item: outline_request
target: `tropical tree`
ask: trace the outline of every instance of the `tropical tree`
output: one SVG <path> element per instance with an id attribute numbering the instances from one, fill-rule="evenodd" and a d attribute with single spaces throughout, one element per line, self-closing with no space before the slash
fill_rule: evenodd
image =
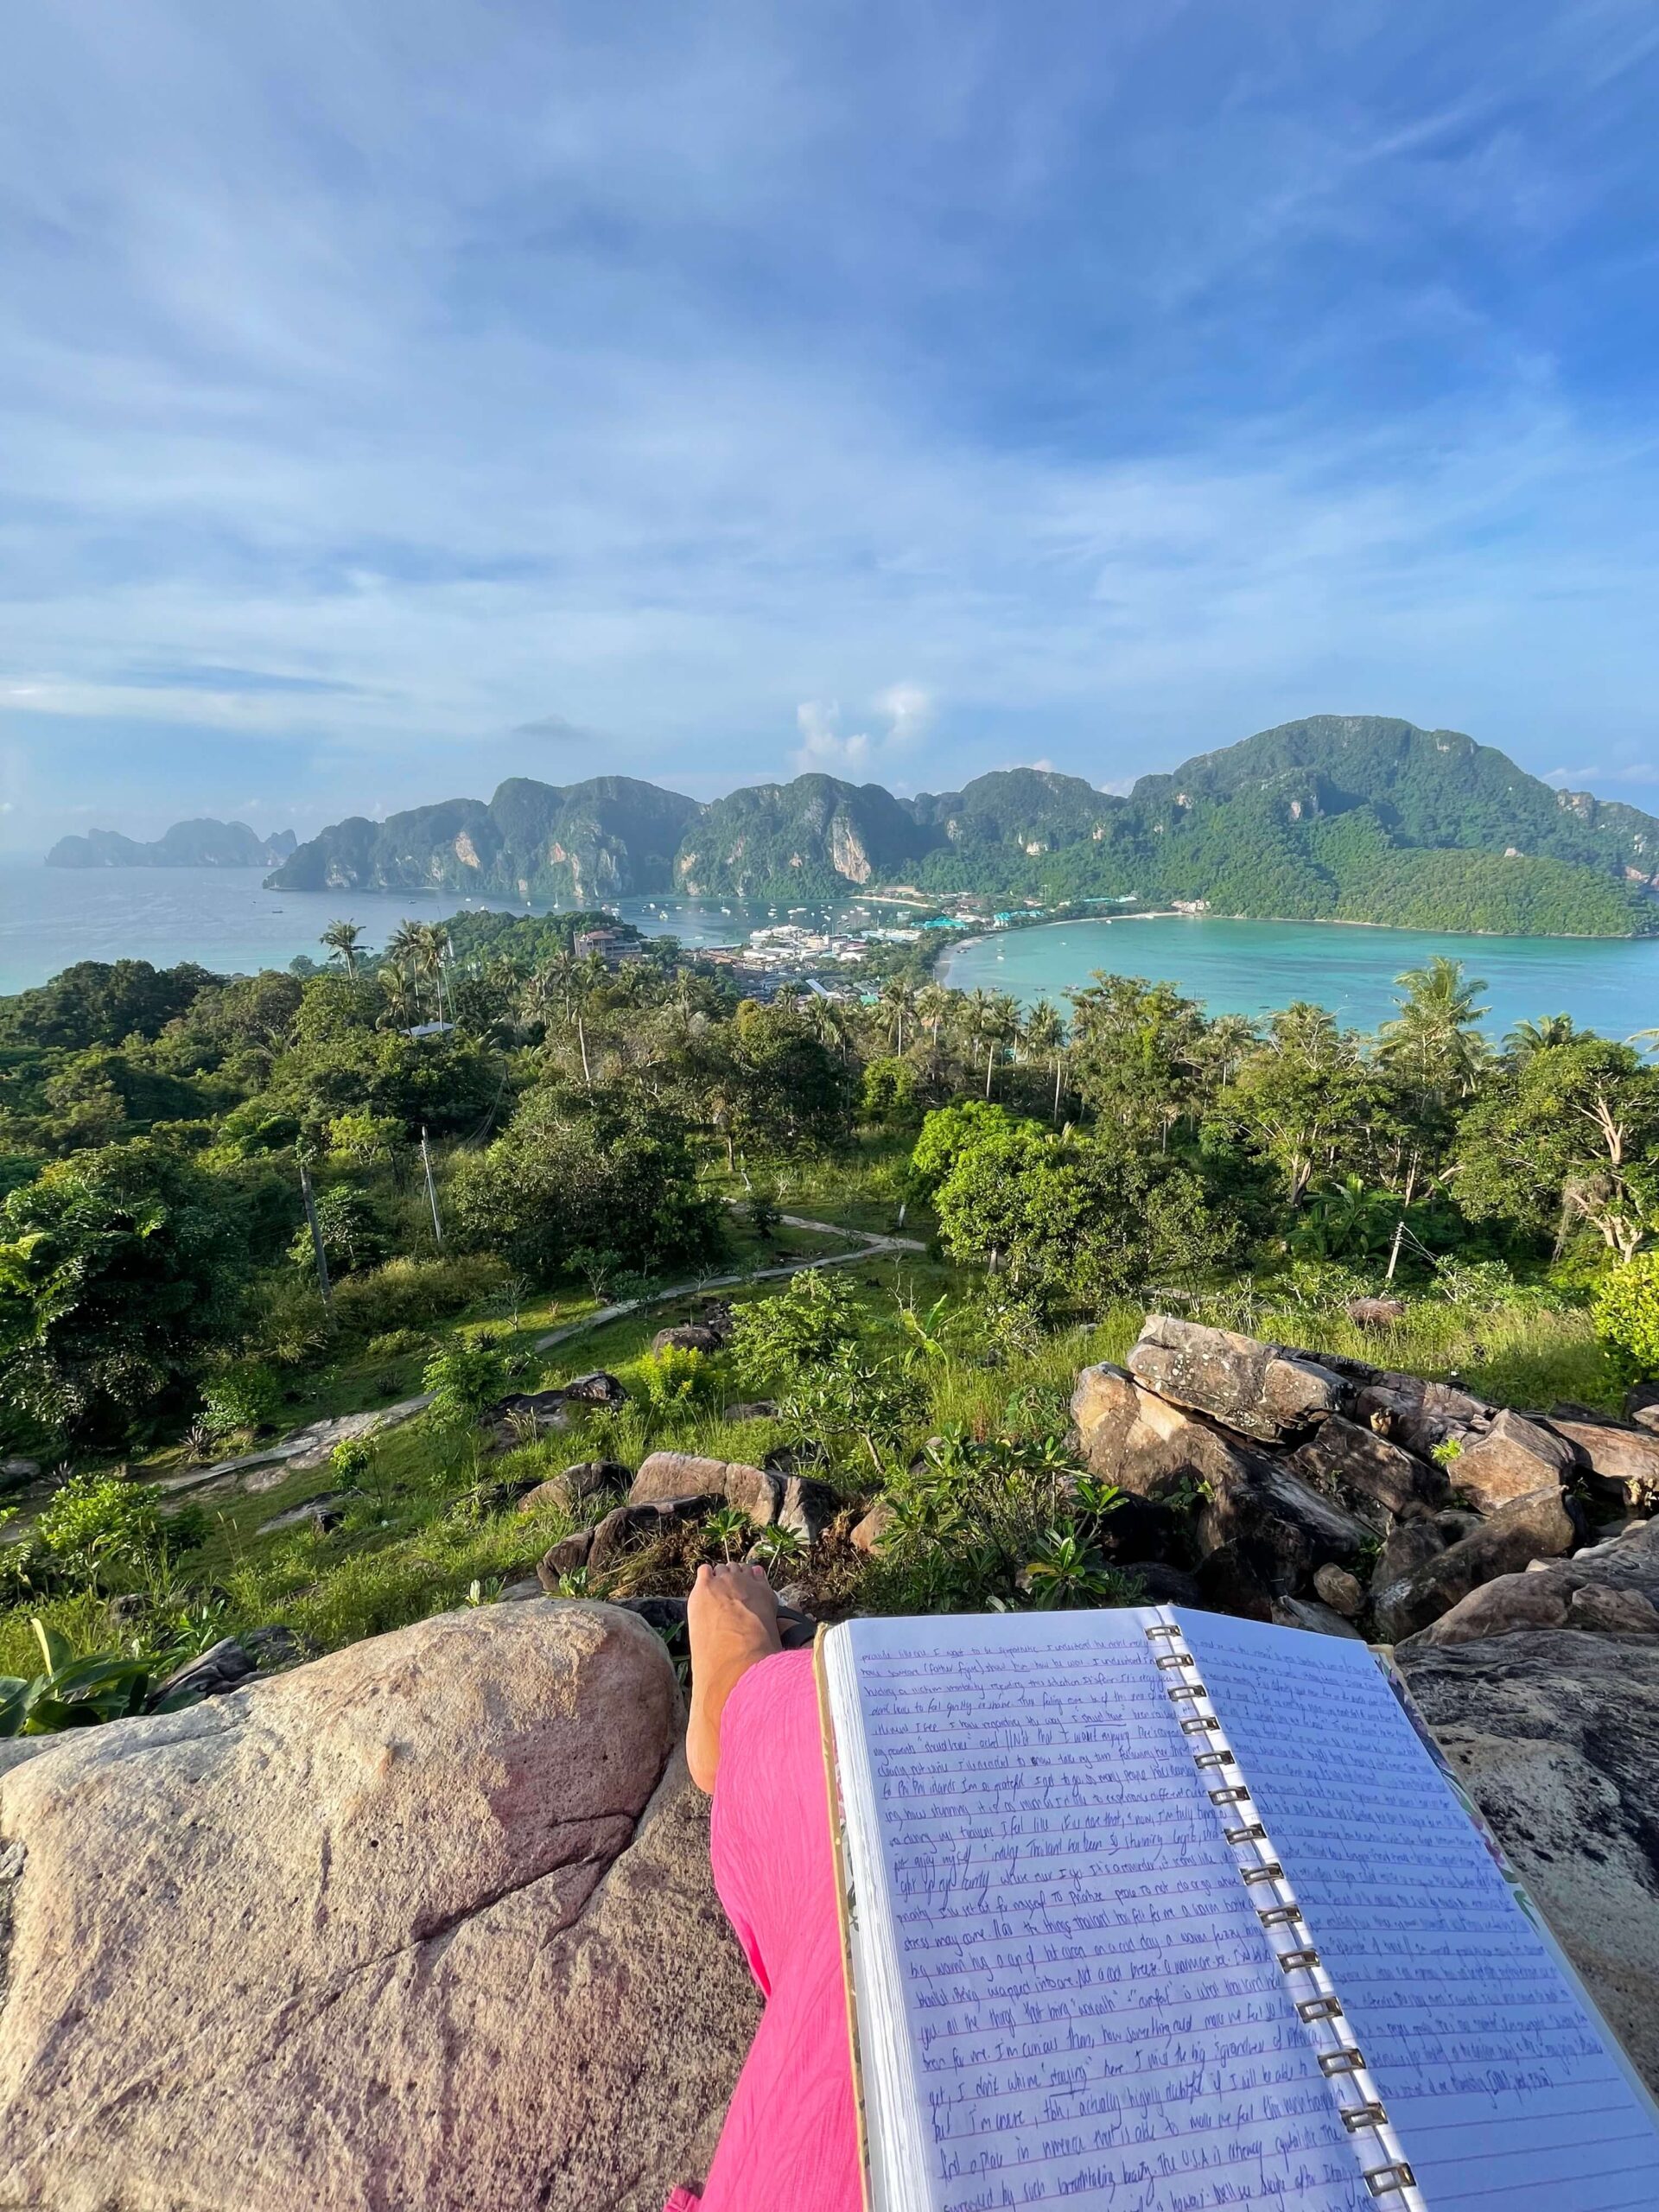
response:
<path id="1" fill-rule="evenodd" d="M 365 952 L 363 943 L 364 931 L 361 926 L 347 919 L 337 919 L 331 922 L 321 934 L 320 942 L 342 960 L 348 976 L 355 976 L 357 961 Z"/>
<path id="2" fill-rule="evenodd" d="M 1289 1205 L 1295 1211 L 1315 1173 L 1333 1173 L 1363 1145 L 1376 1090 L 1359 1055 L 1357 1040 L 1325 1008 L 1303 1001 L 1273 1015 L 1268 1039 L 1243 1058 L 1235 1079 L 1217 1098 L 1211 1125 L 1243 1138 L 1276 1167 L 1282 1177 Z"/>
<path id="3" fill-rule="evenodd" d="M 1586 1035 L 1529 1052 L 1496 1088 L 1466 1114 L 1459 1134 L 1452 1191 L 1471 1219 L 1508 1219 L 1533 1234 L 1554 1232 L 1558 1250 L 1575 1223 L 1585 1224 L 1621 1259 L 1628 1260 L 1659 1226 L 1659 1071 L 1643 1065 L 1632 1047 Z"/>
<path id="4" fill-rule="evenodd" d="M 1021 1032 L 1023 1045 L 1038 1059 L 1052 1059 L 1054 1086 L 1050 1120 L 1058 1122 L 1066 1033 L 1064 1020 L 1053 1004 L 1045 998 L 1035 1002 L 1025 1017 Z"/>
<path id="5" fill-rule="evenodd" d="M 1512 1058 L 1522 1059 L 1535 1052 L 1553 1048 L 1573 1041 L 1580 1034 L 1572 1018 L 1564 1013 L 1533 1020 L 1523 1020 L 1507 1033 L 1503 1043 Z"/>
<path id="6" fill-rule="evenodd" d="M 1379 1031 L 1378 1059 L 1427 1097 L 1440 1102 L 1471 1096 L 1489 1050 L 1478 1024 L 1488 1009 L 1476 1005 L 1477 995 L 1487 987 L 1484 980 L 1465 978 L 1462 963 L 1437 954 L 1424 968 L 1405 971 L 1395 979 L 1405 995 L 1395 1001 L 1401 1011 Z"/>
<path id="7" fill-rule="evenodd" d="M 918 998 L 916 988 L 906 976 L 895 976 L 882 985 L 879 1001 L 888 1018 L 888 1033 L 893 1036 L 895 1052 L 901 1058 L 904 1052 L 905 1027 L 907 1019 L 913 1023 L 916 1016 Z"/>

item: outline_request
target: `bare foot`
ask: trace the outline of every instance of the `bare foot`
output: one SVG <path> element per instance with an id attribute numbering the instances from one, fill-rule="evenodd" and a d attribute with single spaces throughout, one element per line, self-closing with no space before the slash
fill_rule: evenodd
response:
<path id="1" fill-rule="evenodd" d="M 713 1793 L 719 1761 L 721 1719 L 727 1701 L 737 1681 L 754 1663 L 782 1649 L 777 1622 L 777 1602 L 763 1569 L 753 1564 L 702 1565 L 689 1599 L 687 1618 L 691 1663 L 691 1699 L 687 1741 L 688 1764 L 694 1782 L 706 1793 Z"/>

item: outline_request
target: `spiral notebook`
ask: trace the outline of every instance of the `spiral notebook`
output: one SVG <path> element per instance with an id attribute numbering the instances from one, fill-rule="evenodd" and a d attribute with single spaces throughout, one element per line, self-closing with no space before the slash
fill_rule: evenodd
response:
<path id="1" fill-rule="evenodd" d="M 868 2200 L 874 2212 L 998 2212 L 1038 2205 L 1115 2212 L 1203 2212 L 1250 2206 L 1319 2212 L 1659 2212 L 1659 2111 L 1421 1726 L 1389 1665 L 1361 1643 L 1194 1611 L 1157 1609 L 852 1622 L 822 1633 L 817 1656 Z"/>

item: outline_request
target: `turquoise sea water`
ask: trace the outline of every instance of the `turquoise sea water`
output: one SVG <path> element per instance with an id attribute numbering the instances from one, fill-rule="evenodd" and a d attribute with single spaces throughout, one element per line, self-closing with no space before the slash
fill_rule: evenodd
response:
<path id="1" fill-rule="evenodd" d="M 1488 981 L 1489 1027 L 1497 1034 L 1520 1019 L 1562 1011 L 1613 1036 L 1659 1023 L 1659 941 L 1474 938 L 1335 925 L 1179 918 L 1078 922 L 1001 933 L 957 948 L 942 973 L 956 987 L 1007 989 L 1026 1001 L 1084 985 L 1095 968 L 1172 981 L 1216 1012 L 1262 1013 L 1300 997 L 1317 999 L 1356 1027 L 1372 1028 L 1393 1011 L 1394 977 L 1443 950 Z M 478 904 L 453 895 L 265 892 L 257 870 L 47 870 L 38 861 L 0 861 L 0 994 L 28 988 L 77 960 L 142 957 L 162 965 L 189 958 L 222 973 L 283 965 L 300 951 L 321 958 L 319 934 L 337 916 L 358 921 L 377 948 L 407 915 L 435 918 Z M 757 925 L 785 917 L 766 908 L 665 899 L 620 901 L 623 915 L 650 933 L 673 933 L 690 944 L 734 943 Z"/>
<path id="2" fill-rule="evenodd" d="M 1462 962 L 1470 976 L 1485 978 L 1486 1028 L 1497 1036 L 1522 1020 L 1561 1012 L 1614 1038 L 1659 1024 L 1659 939 L 1621 940 L 1497 938 L 1332 925 L 1236 921 L 1205 918 L 1120 918 L 1041 926 L 999 933 L 963 944 L 942 964 L 942 979 L 956 988 L 1004 990 L 1027 1003 L 1044 995 L 1061 1003 L 1065 992 L 1085 985 L 1095 969 L 1171 982 L 1211 1012 L 1257 1015 L 1301 998 L 1324 1004 L 1351 1027 L 1371 1030 L 1394 1013 L 1396 976 L 1440 952 Z"/>
<path id="3" fill-rule="evenodd" d="M 506 900 L 464 900 L 454 893 L 306 893 L 265 891 L 260 869 L 140 869 L 79 871 L 45 868 L 39 861 L 0 860 L 0 995 L 35 985 L 76 961 L 140 957 L 162 966 L 191 959 L 216 972 L 251 972 L 263 966 L 283 967 L 298 953 L 325 958 L 317 939 L 337 917 L 360 923 L 371 947 L 378 948 L 405 918 L 437 918 L 482 906 L 523 912 Z M 649 934 L 675 934 L 689 944 L 740 942 L 752 928 L 785 918 L 776 909 L 665 899 L 620 901 L 621 915 Z"/>

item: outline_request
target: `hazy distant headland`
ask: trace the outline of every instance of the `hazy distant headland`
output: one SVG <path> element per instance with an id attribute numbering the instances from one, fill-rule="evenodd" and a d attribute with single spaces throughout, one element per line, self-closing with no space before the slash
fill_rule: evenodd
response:
<path id="1" fill-rule="evenodd" d="M 227 868 L 274 867 L 288 859 L 296 849 L 297 840 L 291 828 L 261 837 L 245 823 L 200 818 L 175 823 L 155 842 L 137 842 L 118 832 L 99 830 L 60 839 L 45 856 L 46 866 L 73 869 L 202 867 Z"/>

